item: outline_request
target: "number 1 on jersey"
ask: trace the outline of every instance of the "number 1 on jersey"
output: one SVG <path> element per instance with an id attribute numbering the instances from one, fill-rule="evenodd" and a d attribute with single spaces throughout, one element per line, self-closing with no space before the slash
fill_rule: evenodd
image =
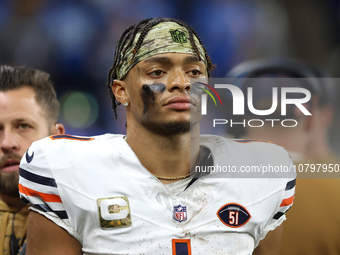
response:
<path id="1" fill-rule="evenodd" d="M 172 250 L 173 250 L 172 254 L 175 255 L 191 255 L 191 248 L 190 239 L 172 239 Z"/>

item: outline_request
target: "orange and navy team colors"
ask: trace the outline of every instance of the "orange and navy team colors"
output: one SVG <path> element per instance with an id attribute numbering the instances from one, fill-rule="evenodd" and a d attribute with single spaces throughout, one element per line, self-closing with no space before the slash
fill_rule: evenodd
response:
<path id="1" fill-rule="evenodd" d="M 295 189 L 295 175 L 275 175 L 271 178 L 234 178 L 237 173 L 215 172 L 211 171 L 203 175 L 197 175 L 184 190 L 175 195 L 143 166 L 122 135 L 108 134 L 94 137 L 54 136 L 33 143 L 21 160 L 19 185 L 22 200 L 33 205 L 29 208 L 40 213 L 68 232 L 72 236 L 80 242 L 83 254 L 128 254 L 137 251 L 147 254 L 198 255 L 217 253 L 224 254 L 251 254 L 267 233 L 280 225 L 286 218 L 285 214 L 293 204 Z M 270 143 L 258 142 L 237 142 L 217 136 L 207 135 L 201 137 L 201 146 L 211 153 L 213 166 L 223 166 L 232 165 L 239 169 L 243 166 L 269 165 L 290 166 L 292 162 L 288 154 L 283 148 Z"/>

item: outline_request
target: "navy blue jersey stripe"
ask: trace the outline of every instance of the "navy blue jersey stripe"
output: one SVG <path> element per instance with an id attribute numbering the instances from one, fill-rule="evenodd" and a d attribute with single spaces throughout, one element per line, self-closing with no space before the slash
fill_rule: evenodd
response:
<path id="1" fill-rule="evenodd" d="M 21 168 L 19 168 L 19 172 L 20 176 L 30 181 L 40 184 L 53 187 L 58 187 L 55 181 L 55 179 L 50 178 L 41 176 L 39 175 L 34 174 L 25 170 Z"/>
<path id="2" fill-rule="evenodd" d="M 272 143 L 271 141 L 259 139 L 231 139 L 232 141 L 240 143 L 246 143 L 255 142 L 259 142 Z"/>
<path id="3" fill-rule="evenodd" d="M 296 184 L 296 179 L 293 180 L 288 182 L 285 189 L 286 191 L 294 188 Z"/>
<path id="4" fill-rule="evenodd" d="M 238 140 L 232 140 L 234 141 L 242 143 L 252 142 L 259 141 L 257 140 L 251 140 L 242 139 Z"/>
<path id="5" fill-rule="evenodd" d="M 80 140 L 84 141 L 93 140 L 93 138 L 87 137 L 80 137 L 69 135 L 53 135 L 55 136 L 51 136 L 55 139 L 60 139 L 64 138 L 69 139 Z"/>
<path id="6" fill-rule="evenodd" d="M 34 204 L 34 207 L 37 208 L 42 211 L 47 212 L 52 212 L 56 214 L 60 219 L 68 219 L 68 216 L 66 211 L 55 211 L 51 209 L 48 205 L 44 204 Z"/>
<path id="7" fill-rule="evenodd" d="M 277 220 L 282 217 L 285 213 L 279 212 L 277 212 L 273 217 L 273 219 Z"/>
<path id="8" fill-rule="evenodd" d="M 30 201 L 23 197 L 21 197 L 21 201 L 25 203 L 26 204 L 30 204 Z"/>
<path id="9" fill-rule="evenodd" d="M 33 206 L 36 208 L 38 208 L 43 211 L 46 212 L 52 212 L 52 210 L 48 205 L 44 204 L 34 204 Z"/>
<path id="10" fill-rule="evenodd" d="M 68 219 L 68 216 L 66 211 L 54 211 L 55 214 L 59 216 L 60 219 Z"/>
<path id="11" fill-rule="evenodd" d="M 287 213 L 291 208 L 290 206 L 284 213 L 280 212 L 276 213 L 273 217 L 273 219 L 277 220 L 278 219 L 283 215 Z"/>

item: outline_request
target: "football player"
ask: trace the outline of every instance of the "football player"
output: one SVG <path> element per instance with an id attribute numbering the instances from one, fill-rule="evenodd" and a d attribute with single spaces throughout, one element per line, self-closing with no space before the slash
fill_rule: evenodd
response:
<path id="1" fill-rule="evenodd" d="M 59 104 L 52 84 L 47 73 L 34 69 L 23 67 L 14 67 L 2 65 L 0 67 L 0 223 L 0 254 L 7 255 L 14 255 L 18 253 L 19 249 L 23 244 L 26 238 L 28 207 L 20 200 L 18 188 L 19 168 L 20 160 L 32 142 L 50 135 L 64 133 L 64 128 L 62 124 L 57 123 L 59 111 Z M 28 162 L 34 156 L 26 154 Z"/>
<path id="2" fill-rule="evenodd" d="M 24 174 L 20 176 L 20 192 L 23 200 L 32 203 L 28 226 L 27 254 L 187 254 L 278 254 L 280 248 L 282 231 L 281 223 L 285 220 L 285 213 L 291 206 L 294 198 L 295 178 L 233 178 L 233 174 L 213 173 L 212 169 L 229 165 L 239 169 L 243 166 L 266 164 L 290 166 L 291 161 L 286 151 L 270 143 L 243 141 L 232 141 L 216 136 L 199 136 L 200 109 L 199 94 L 194 91 L 189 79 L 207 78 L 214 67 L 196 32 L 187 24 L 178 20 L 166 18 L 153 18 L 143 20 L 124 31 L 117 45 L 113 63 L 108 76 L 108 88 L 115 112 L 118 104 L 125 105 L 127 117 L 127 135 L 105 135 L 93 137 L 81 137 L 65 135 L 52 136 L 32 145 L 26 154 L 35 156 L 28 162 L 24 156 L 20 164 Z M 195 171 L 196 165 L 209 170 Z"/>

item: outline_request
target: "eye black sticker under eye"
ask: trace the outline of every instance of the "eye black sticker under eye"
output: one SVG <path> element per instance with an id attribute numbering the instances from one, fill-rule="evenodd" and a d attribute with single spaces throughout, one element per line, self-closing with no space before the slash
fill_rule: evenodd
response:
<path id="1" fill-rule="evenodd" d="M 144 112 L 144 114 L 149 110 L 150 106 L 154 104 L 155 102 L 155 93 L 162 93 L 165 91 L 166 87 L 166 85 L 162 83 L 156 83 L 154 84 L 145 84 L 142 86 L 141 95 L 142 100 L 144 104 L 143 114 Z"/>

